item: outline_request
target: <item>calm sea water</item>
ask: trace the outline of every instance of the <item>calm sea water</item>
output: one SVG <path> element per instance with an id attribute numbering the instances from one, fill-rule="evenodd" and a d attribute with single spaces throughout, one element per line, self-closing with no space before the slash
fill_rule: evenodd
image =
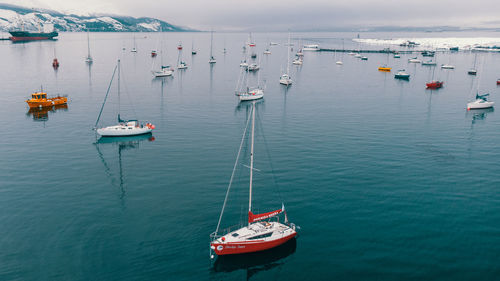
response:
<path id="1" fill-rule="evenodd" d="M 496 80 L 499 76 L 500 54 L 479 54 L 477 77 L 466 75 L 474 60 L 474 54 L 466 52 L 437 54 L 436 61 L 456 65 L 456 70 L 440 70 L 407 63 L 408 54 L 398 60 L 383 54 L 369 54 L 366 62 L 344 54 L 306 52 L 303 67 L 292 67 L 293 84 L 288 90 L 278 84 L 281 69 L 286 67 L 286 33 L 254 34 L 260 64 L 260 81 L 266 85 L 265 100 L 257 104 L 256 167 L 262 171 L 256 174 L 254 203 L 257 210 L 277 209 L 284 200 L 290 220 L 302 227 L 298 240 L 268 255 L 209 263 L 209 234 L 214 231 L 249 110 L 248 104 L 239 104 L 234 94 L 246 34 L 215 34 L 213 43 L 217 64 L 208 66 L 210 33 L 169 33 L 164 35 L 164 63 L 175 65 L 178 53 L 175 46 L 182 40 L 187 71 L 176 71 L 173 78 L 153 79 L 149 70 L 162 59 L 150 57 L 150 50 L 160 48 L 159 34 L 135 34 L 138 53 L 131 53 L 133 33 L 91 33 L 92 66 L 85 65 L 86 34 L 62 33 L 58 41 L 21 44 L 0 42 L 1 118 L 3 125 L 0 155 L 0 279 L 5 280 L 463 280 L 495 280 L 500 273 L 500 181 L 499 171 L 500 116 L 495 111 L 467 112 L 464 107 L 477 90 L 490 93 L 493 101 L 500 102 Z M 157 127 L 152 137 L 97 141 L 93 128 L 117 59 L 122 59 L 122 117 L 151 121 Z M 240 165 L 223 223 L 226 227 L 245 220 L 248 171 Z M 69 95 L 68 107 L 44 112 L 29 112 L 24 100 L 42 85 L 49 95 Z M 318 42 L 324 47 L 342 47 L 359 47 L 351 33 L 307 34 L 293 35 L 304 43 Z M 100 124 L 114 124 L 117 110 L 116 85 L 113 87 Z M 445 87 L 437 91 L 425 90 L 425 83 L 433 78 L 445 80 Z M 409 82 L 392 78 L 396 69 L 404 69 L 412 75 Z M 261 54 L 269 41 L 280 42 L 267 57 Z M 394 68 L 392 73 L 377 72 L 377 67 L 386 64 Z M 50 66 L 55 53 L 61 64 L 57 72 Z M 362 34 L 371 38 L 388 38 L 397 34 Z M 476 36 L 472 34 L 438 33 L 431 36 Z M 249 163 L 246 149 L 240 164 Z M 191 56 L 191 41 L 199 54 Z M 343 60 L 344 66 L 335 65 L 335 60 Z M 382 46 L 360 46 L 379 50 Z"/>

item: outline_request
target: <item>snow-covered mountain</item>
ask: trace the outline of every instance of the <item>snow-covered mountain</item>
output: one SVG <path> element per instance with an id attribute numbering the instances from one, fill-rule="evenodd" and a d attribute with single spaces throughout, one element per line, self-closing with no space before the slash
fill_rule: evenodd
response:
<path id="1" fill-rule="evenodd" d="M 39 29 L 40 24 L 47 23 L 53 23 L 55 28 L 59 31 L 86 31 L 87 29 L 91 31 L 114 32 L 150 32 L 159 31 L 161 26 L 162 31 L 193 31 L 193 30 L 173 25 L 161 20 L 146 17 L 138 18 L 124 16 L 108 15 L 85 16 L 71 15 L 67 15 L 56 11 L 41 9 L 36 10 L 14 5 L 0 3 L 0 31 L 19 30 L 24 24 L 24 29 L 34 31 Z"/>

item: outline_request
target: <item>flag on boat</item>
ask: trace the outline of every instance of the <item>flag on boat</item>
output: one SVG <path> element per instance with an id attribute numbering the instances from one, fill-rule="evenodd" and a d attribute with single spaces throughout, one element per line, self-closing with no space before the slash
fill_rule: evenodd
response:
<path id="1" fill-rule="evenodd" d="M 285 211 L 284 203 L 283 205 L 282 203 L 282 208 L 277 210 L 260 214 L 253 214 L 250 210 L 249 213 L 248 222 L 250 223 L 270 218 L 279 214 Z"/>

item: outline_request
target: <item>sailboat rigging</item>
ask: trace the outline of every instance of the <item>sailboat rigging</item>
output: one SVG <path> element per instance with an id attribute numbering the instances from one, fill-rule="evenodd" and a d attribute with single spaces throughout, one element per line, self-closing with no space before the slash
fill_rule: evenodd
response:
<path id="1" fill-rule="evenodd" d="M 290 50 L 291 46 L 290 41 L 290 31 L 288 36 L 287 53 L 287 69 L 286 73 L 282 74 L 279 81 L 280 83 L 280 84 L 288 86 L 292 84 L 292 80 L 290 76 L 289 77 L 290 69 L 290 60 L 289 62 L 290 56 Z"/>
<path id="2" fill-rule="evenodd" d="M 209 63 L 211 64 L 216 63 L 216 60 L 214 56 L 213 55 L 213 29 L 211 32 L 211 37 L 210 52 L 210 56 Z"/>
<path id="3" fill-rule="evenodd" d="M 93 59 L 90 52 L 89 30 L 87 30 L 87 40 L 88 50 L 88 54 L 85 60 L 87 64 L 88 62 L 90 65 L 93 61 Z"/>
<path id="4" fill-rule="evenodd" d="M 163 77 L 172 76 L 174 71 L 169 65 L 165 65 L 163 64 L 164 60 L 164 55 L 163 40 L 162 40 L 161 39 L 160 46 L 160 69 L 158 70 L 154 70 L 154 65 L 155 61 L 153 61 L 152 69 L 151 71 L 154 77 Z M 163 33 L 162 34 L 162 39 L 163 39 Z"/>

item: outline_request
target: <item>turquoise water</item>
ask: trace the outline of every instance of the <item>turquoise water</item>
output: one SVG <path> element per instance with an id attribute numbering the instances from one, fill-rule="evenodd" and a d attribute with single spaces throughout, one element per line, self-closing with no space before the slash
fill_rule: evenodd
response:
<path id="1" fill-rule="evenodd" d="M 290 220 L 301 227 L 299 239 L 273 253 L 210 263 L 208 250 L 209 234 L 214 231 L 249 110 L 248 104 L 239 105 L 234 93 L 242 56 L 241 48 L 248 34 L 215 34 L 214 52 L 218 63 L 208 66 L 209 34 L 187 33 L 165 34 L 166 63 L 176 64 L 178 40 L 183 40 L 188 69 L 169 78 L 153 80 L 150 72 L 153 61 L 148 52 L 160 45 L 156 34 L 136 34 L 138 54 L 130 53 L 133 34 L 91 34 L 93 65 L 85 65 L 86 34 L 61 34 L 59 41 L 22 44 L 0 43 L 2 88 L 0 117 L 3 122 L 0 175 L 0 279 L 5 280 L 393 280 L 495 280 L 500 272 L 500 200 L 499 153 L 499 115 L 493 111 L 467 112 L 464 107 L 477 89 L 491 93 L 491 100 L 499 102 L 496 84 L 500 55 L 481 53 L 478 77 L 466 75 L 475 55 L 465 52 L 437 54 L 437 62 L 455 64 L 456 70 L 435 70 L 434 77 L 446 81 L 443 89 L 428 92 L 424 84 L 433 77 L 431 68 L 405 62 L 410 55 L 395 59 L 382 54 L 369 54 L 366 62 L 344 54 L 306 53 L 302 67 L 292 67 L 293 84 L 288 90 L 278 84 L 280 69 L 286 65 L 286 48 L 274 45 L 269 56 L 260 55 L 267 41 L 286 42 L 287 34 L 254 34 L 262 66 L 260 78 L 266 85 L 265 100 L 257 104 L 256 168 L 262 170 L 256 174 L 254 206 L 258 210 L 278 209 L 284 200 Z M 96 140 L 93 128 L 117 59 L 122 60 L 122 117 L 149 121 L 157 125 L 153 135 L 112 141 Z M 229 226 L 244 220 L 247 206 L 248 154 L 246 149 L 222 225 Z M 24 100 L 42 85 L 49 95 L 64 94 L 71 100 L 66 108 L 31 114 Z M 118 101 L 114 89 L 104 110 L 102 125 L 114 124 Z M 353 38 L 356 34 L 302 34 L 302 39 L 322 37 Z M 403 68 L 411 75 L 410 81 L 394 80 L 394 71 Z M 341 39 L 320 39 L 321 46 L 341 46 Z M 50 65 L 55 52 L 62 66 L 55 72 Z M 386 63 L 394 68 L 392 73 L 377 72 L 377 67 Z M 190 55 L 192 39 L 199 54 Z M 334 64 L 342 58 L 344 66 Z"/>

